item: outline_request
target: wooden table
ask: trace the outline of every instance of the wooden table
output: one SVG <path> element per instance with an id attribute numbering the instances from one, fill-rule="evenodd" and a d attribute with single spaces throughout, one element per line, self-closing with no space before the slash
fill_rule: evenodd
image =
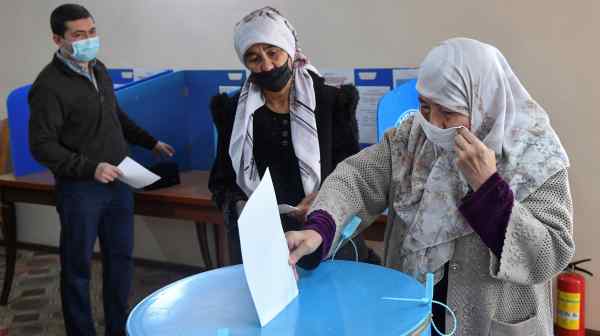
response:
<path id="1" fill-rule="evenodd" d="M 195 221 L 197 236 L 203 258 L 208 268 L 213 268 L 208 245 L 208 239 L 207 224 L 213 224 L 215 229 L 217 257 L 218 267 L 229 264 L 228 242 L 222 215 L 214 205 L 207 187 L 209 173 L 205 171 L 192 171 L 181 173 L 181 185 L 151 191 L 135 193 L 135 214 L 149 216 L 188 220 Z M 2 227 L 6 246 L 6 269 L 2 293 L 0 299 L 0 305 L 6 305 L 13 280 L 16 260 L 17 229 L 16 225 L 15 203 L 19 202 L 54 206 L 56 203 L 54 187 L 54 178 L 48 171 L 15 178 L 13 175 L 0 175 L 0 207 L 3 223 Z"/>
<path id="2" fill-rule="evenodd" d="M 229 246 L 222 214 L 214 205 L 208 187 L 209 171 L 189 171 L 181 173 L 181 185 L 150 191 L 135 193 L 135 214 L 149 216 L 178 219 L 190 220 L 195 223 L 198 242 L 204 260 L 208 269 L 214 268 L 208 245 L 208 238 L 207 225 L 214 224 L 217 266 L 221 267 L 229 264 Z M 54 178 L 48 171 L 15 178 L 13 175 L 0 175 L 0 209 L 3 222 L 2 226 L 6 247 L 6 269 L 4 283 L 0 299 L 0 305 L 6 305 L 13 280 L 16 260 L 17 230 L 16 223 L 15 202 L 56 206 Z M 385 217 L 382 216 L 365 231 L 365 238 L 370 240 L 381 241 L 385 230 Z"/>

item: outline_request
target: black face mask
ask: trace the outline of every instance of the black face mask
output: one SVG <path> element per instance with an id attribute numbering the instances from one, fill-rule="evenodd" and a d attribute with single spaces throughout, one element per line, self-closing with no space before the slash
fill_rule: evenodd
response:
<path id="1" fill-rule="evenodd" d="M 288 65 L 288 61 L 279 67 L 275 67 L 271 70 L 263 72 L 257 73 L 252 73 L 251 80 L 256 84 L 263 89 L 274 92 L 278 92 L 282 90 L 288 82 L 292 75 L 292 72 Z"/>

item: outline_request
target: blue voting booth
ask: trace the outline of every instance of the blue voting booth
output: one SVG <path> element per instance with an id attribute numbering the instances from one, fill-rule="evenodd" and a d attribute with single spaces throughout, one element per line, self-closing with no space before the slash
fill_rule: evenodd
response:
<path id="1" fill-rule="evenodd" d="M 245 79 L 245 72 L 241 70 L 188 70 L 170 73 L 155 79 L 127 87 L 121 88 L 117 91 L 119 102 L 122 107 L 137 124 L 147 130 L 157 138 L 172 145 L 177 153 L 173 158 L 178 164 L 182 171 L 191 170 L 209 170 L 215 157 L 214 130 L 209 108 L 210 100 L 216 94 L 227 89 L 240 87 Z M 145 166 L 152 164 L 155 159 L 151 152 L 137 147 L 132 147 L 132 157 Z"/>
<path id="2" fill-rule="evenodd" d="M 210 168 L 216 152 L 216 132 L 211 119 L 209 108 L 210 98 L 215 94 L 224 92 L 231 93 L 240 88 L 246 77 L 245 70 L 188 70 L 178 71 L 166 70 L 155 72 L 143 78 L 135 73 L 135 69 L 126 68 L 108 69 L 113 82 L 118 101 L 125 112 L 135 121 L 156 137 L 174 146 L 178 154 L 172 159 L 177 161 L 182 171 L 193 169 L 206 170 Z M 418 108 L 417 93 L 415 87 L 416 80 L 409 78 L 395 78 L 394 71 L 407 68 L 353 68 L 353 81 L 360 93 L 369 88 L 377 88 L 385 94 L 380 97 L 362 96 L 359 105 L 375 99 L 372 110 L 358 112 L 360 132 L 367 131 L 374 136 L 368 141 L 362 141 L 361 146 L 365 147 L 379 141 L 387 128 L 393 127 L 398 119 L 410 108 Z M 46 170 L 33 159 L 30 153 L 27 133 L 29 116 L 29 108 L 27 100 L 30 84 L 11 91 L 7 100 L 12 160 L 16 177 Z M 133 146 L 132 157 L 146 166 L 153 164 L 155 159 L 150 152 Z"/>
<path id="3" fill-rule="evenodd" d="M 173 158 L 182 171 L 193 169 L 204 170 L 209 169 L 215 156 L 214 133 L 212 120 L 209 109 L 210 98 L 217 93 L 238 88 L 243 84 L 246 75 L 244 70 L 195 70 L 177 71 L 165 70 L 143 79 L 136 80 L 130 73 L 131 69 L 111 69 L 109 72 L 115 85 L 115 91 L 120 105 L 130 118 L 157 138 L 172 145 L 178 154 Z M 11 92 L 7 100 L 10 135 L 11 153 L 15 176 L 21 176 L 45 170 L 46 169 L 33 159 L 29 150 L 28 133 L 29 108 L 27 98 L 31 85 L 26 85 Z M 156 160 L 149 151 L 132 146 L 132 158 L 148 167 Z"/>
<path id="4" fill-rule="evenodd" d="M 179 71 L 165 70 L 152 73 L 148 76 L 140 79 L 134 69 L 126 68 L 109 69 L 109 73 L 113 81 L 118 101 L 125 112 L 136 122 L 156 137 L 174 146 L 177 154 L 174 158 L 182 171 L 193 169 L 206 170 L 210 168 L 216 152 L 216 132 L 211 119 L 209 108 L 210 98 L 215 94 L 224 92 L 231 93 L 240 88 L 246 78 L 246 72 L 242 70 L 187 70 Z M 370 88 L 379 89 L 379 93 L 385 93 L 382 97 L 362 95 L 358 113 L 360 131 L 373 135 L 366 141 L 361 141 L 361 146 L 365 147 L 380 140 L 385 130 L 394 125 L 398 119 L 408 108 L 419 108 L 414 78 L 395 78 L 394 71 L 403 68 L 353 68 L 353 82 L 362 94 Z M 29 107 L 26 99 L 31 85 L 25 85 L 10 93 L 7 100 L 12 160 L 16 177 L 46 170 L 33 159 L 30 153 L 27 133 L 29 116 Z M 153 164 L 156 160 L 149 151 L 132 146 L 132 157 L 146 166 Z M 365 103 L 372 108 L 365 116 L 364 107 Z"/>

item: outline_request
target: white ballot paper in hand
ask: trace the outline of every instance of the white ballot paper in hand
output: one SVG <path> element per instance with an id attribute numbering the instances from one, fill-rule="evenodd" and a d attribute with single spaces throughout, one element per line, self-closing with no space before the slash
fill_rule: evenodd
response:
<path id="1" fill-rule="evenodd" d="M 161 177 L 153 173 L 129 157 L 126 157 L 118 166 L 119 170 L 124 174 L 117 179 L 137 189 L 143 188 L 159 180 Z"/>
<path id="2" fill-rule="evenodd" d="M 280 204 L 279 203 L 278 208 L 280 214 L 287 214 L 298 210 L 299 209 L 295 207 L 288 204 Z"/>
<path id="3" fill-rule="evenodd" d="M 288 262 L 289 252 L 280 218 L 274 189 L 269 171 L 267 168 L 259 185 L 249 198 L 238 220 L 238 224 L 244 272 L 262 328 L 279 314 L 298 294 L 298 287 L 291 267 Z"/>

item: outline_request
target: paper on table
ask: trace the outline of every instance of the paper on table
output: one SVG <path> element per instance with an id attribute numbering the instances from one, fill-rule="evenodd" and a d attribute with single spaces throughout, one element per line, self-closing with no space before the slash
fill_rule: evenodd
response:
<path id="1" fill-rule="evenodd" d="M 359 92 L 360 98 L 357 108 L 357 117 L 359 132 L 359 143 L 373 143 L 377 142 L 377 106 L 380 98 L 388 92 L 390 91 L 390 87 L 386 86 L 361 86 L 356 88 Z"/>
<path id="2" fill-rule="evenodd" d="M 288 262 L 289 253 L 280 218 L 274 189 L 269 171 L 267 168 L 262 180 L 247 202 L 238 220 L 238 224 L 245 277 L 253 299 L 260 323 L 263 327 L 279 314 L 298 294 L 298 287 L 291 267 Z"/>
<path id="3" fill-rule="evenodd" d="M 159 180 L 161 177 L 153 173 L 129 157 L 126 157 L 118 166 L 119 170 L 124 174 L 118 179 L 123 182 L 137 189 L 143 188 Z"/>
<path id="4" fill-rule="evenodd" d="M 279 203 L 278 208 L 280 214 L 287 214 L 298 210 L 299 209 L 295 207 L 288 204 L 280 204 Z"/>

